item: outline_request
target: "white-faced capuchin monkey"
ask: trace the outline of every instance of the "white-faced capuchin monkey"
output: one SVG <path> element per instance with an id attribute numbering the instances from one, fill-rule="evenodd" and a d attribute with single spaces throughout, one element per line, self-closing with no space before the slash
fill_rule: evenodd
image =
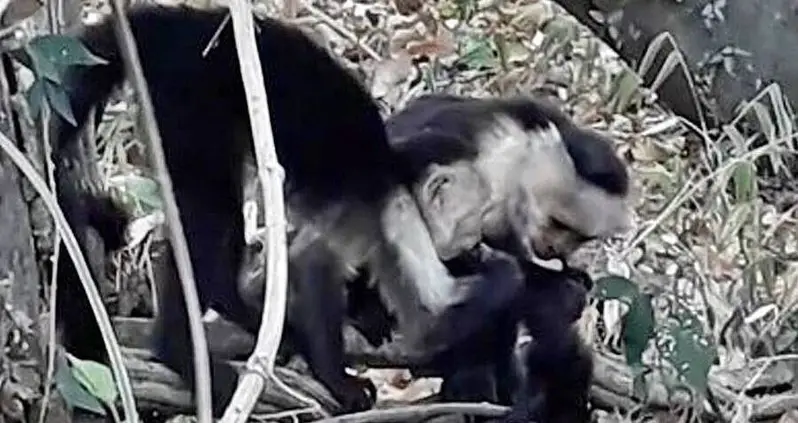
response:
<path id="1" fill-rule="evenodd" d="M 430 328 L 423 350 L 404 349 L 418 360 L 417 372 L 444 375 L 443 398 L 447 400 L 488 400 L 510 405 L 513 401 L 520 407 L 544 398 L 543 406 L 533 407 L 529 414 L 585 409 L 590 360 L 569 328 L 582 309 L 589 276 L 570 268 L 557 273 L 530 262 L 535 256 L 564 258 L 588 240 L 608 237 L 625 229 L 631 220 L 625 202 L 628 191 L 628 178 L 625 167 L 606 140 L 598 134 L 576 126 L 560 112 L 529 99 L 500 99 L 480 100 L 441 95 L 422 97 L 388 120 L 389 135 L 411 177 L 413 191 L 441 258 L 469 295 L 467 300 L 448 308 L 442 316 L 428 322 Z M 575 373 L 568 387 L 586 395 L 571 394 L 572 402 L 560 406 L 555 384 L 531 383 L 539 379 L 529 378 L 528 394 L 516 395 L 517 380 L 513 354 L 517 322 L 524 321 L 539 340 L 526 362 L 530 373 L 536 375 L 541 364 L 551 357 L 568 364 Z M 389 312 L 359 301 L 373 301 L 375 296 L 362 293 L 349 300 L 348 313 L 369 340 L 389 338 L 391 320 L 383 317 Z M 482 241 L 513 254 L 520 259 L 521 273 L 514 260 L 488 248 L 472 248 Z M 542 394 L 537 387 L 543 385 L 551 388 Z M 540 330 L 557 327 L 551 333 Z M 373 276 L 379 287 L 379 274 Z"/>
<path id="2" fill-rule="evenodd" d="M 428 322 L 461 299 L 456 282 L 439 259 L 414 199 L 407 189 L 404 167 L 388 144 L 384 123 L 372 98 L 355 78 L 300 30 L 272 19 L 257 20 L 256 42 L 262 62 L 278 159 L 285 171 L 287 208 L 292 222 L 302 229 L 290 247 L 290 276 L 301 317 L 293 322 L 297 342 L 314 376 L 330 390 L 346 412 L 371 408 L 373 384 L 345 374 L 341 327 L 345 307 L 339 289 L 358 268 L 380 276 L 379 293 L 390 304 L 403 334 L 412 339 L 422 339 Z M 242 164 L 252 149 L 246 100 L 231 25 L 216 33 L 229 11 L 140 5 L 128 13 L 158 124 L 196 279 L 201 309 L 214 308 L 223 316 L 249 330 L 256 331 L 261 320 L 242 302 L 237 282 L 244 243 L 241 194 Z M 61 77 L 77 126 L 54 114 L 53 132 L 58 198 L 68 220 L 78 234 L 92 225 L 91 209 L 81 199 L 80 188 L 62 172 L 74 160 L 69 151 L 93 106 L 101 106 L 125 78 L 123 60 L 113 32 L 113 18 L 81 29 L 77 37 L 94 54 L 106 60 L 107 64 L 69 67 Z M 64 260 L 59 281 L 58 318 L 66 348 L 80 358 L 105 361 L 106 355 L 95 320 L 87 317 L 88 302 L 70 261 Z M 156 319 L 154 354 L 193 387 L 193 355 L 181 285 L 174 279 L 161 288 L 161 309 Z M 211 356 L 213 414 L 219 416 L 232 395 L 238 376 L 234 368 Z"/>
<path id="3" fill-rule="evenodd" d="M 596 132 L 579 127 L 560 111 L 535 100 L 524 98 L 500 99 L 474 99 L 442 94 L 421 96 L 387 121 L 389 139 L 392 145 L 412 167 L 414 190 L 438 251 L 447 259 L 483 240 L 492 246 L 528 259 L 546 259 L 566 257 L 585 242 L 618 234 L 630 228 L 631 218 L 627 202 L 629 180 L 625 166 L 606 139 Z"/>
<path id="4" fill-rule="evenodd" d="M 496 298 L 506 298 L 518 281 L 511 279 L 474 283 L 468 300 L 450 308 L 436 321 L 428 335 L 435 338 L 437 345 L 457 345 L 429 360 L 428 367 L 444 369 L 444 398 L 451 400 L 496 400 L 506 404 L 513 389 L 512 367 L 508 362 L 516 336 L 515 324 L 522 319 L 537 341 L 525 360 L 529 376 L 524 394 L 514 396 L 515 408 L 510 421 L 524 415 L 551 421 L 585 421 L 591 367 L 590 357 L 573 331 L 574 309 L 581 313 L 584 294 L 578 281 L 589 283 L 589 276 L 568 268 L 565 259 L 586 241 L 618 235 L 632 225 L 628 204 L 629 182 L 626 168 L 607 139 L 597 133 L 577 126 L 561 112 L 531 99 L 476 99 L 445 95 L 427 95 L 416 100 L 386 122 L 391 143 L 411 166 L 416 196 L 439 253 L 446 259 L 456 257 L 479 241 L 514 255 L 521 263 L 524 285 L 504 311 L 496 309 Z M 491 385 L 474 381 L 474 374 L 485 376 L 476 364 L 491 354 L 474 344 L 490 344 L 496 346 L 486 364 L 493 367 L 497 386 L 491 395 L 478 389 Z M 538 259 L 562 258 L 564 271 L 555 273 L 531 262 Z M 449 269 L 461 276 L 450 261 Z M 548 377 L 562 378 L 557 383 Z"/>

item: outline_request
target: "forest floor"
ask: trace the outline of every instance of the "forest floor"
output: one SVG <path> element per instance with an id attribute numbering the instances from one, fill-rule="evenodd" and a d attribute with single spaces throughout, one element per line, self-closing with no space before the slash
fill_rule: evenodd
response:
<path id="1" fill-rule="evenodd" d="M 710 387 L 726 390 L 719 403 L 727 415 L 744 421 L 756 416 L 777 417 L 798 403 L 789 390 L 796 377 L 794 363 L 798 333 L 798 241 L 798 184 L 786 171 L 795 153 L 773 140 L 791 128 L 792 116 L 768 111 L 781 99 L 775 86 L 743 108 L 745 115 L 759 120 L 760 132 L 752 132 L 735 123 L 720 130 L 705 130 L 692 125 L 657 104 L 650 88 L 641 86 L 635 69 L 628 68 L 615 53 L 549 0 L 523 0 L 502 2 L 464 1 L 375 0 L 315 1 L 311 7 L 289 0 L 277 7 L 265 1 L 256 6 L 269 15 L 298 11 L 296 19 L 362 76 L 388 114 L 424 92 L 440 91 L 476 96 L 536 94 L 560 104 L 577 122 L 609 134 L 632 171 L 637 230 L 619 239 L 585 248 L 574 261 L 597 277 L 609 274 L 624 276 L 653 297 L 655 342 L 648 343 L 642 360 L 670 381 L 681 380 L 694 388 L 706 385 L 706 376 L 684 368 L 709 370 Z M 583 334 L 599 354 L 623 359 L 625 334 L 621 324 L 628 307 L 616 302 L 594 303 L 579 322 Z M 437 380 L 410 380 L 399 371 L 370 370 L 384 401 L 406 401 L 425 396 L 437 389 Z M 140 174 L 121 164 L 130 161 L 122 149 L 107 148 L 102 167 L 111 186 L 141 187 L 145 201 L 151 185 L 142 182 Z M 753 389 L 779 396 L 766 406 L 753 397 L 736 393 Z M 696 336 L 710 342 L 695 345 L 679 341 L 688 325 Z M 129 142 L 130 122 L 116 128 L 122 143 Z M 626 421 L 622 414 L 601 413 L 602 421 Z M 628 320 L 632 327 L 641 321 Z"/>

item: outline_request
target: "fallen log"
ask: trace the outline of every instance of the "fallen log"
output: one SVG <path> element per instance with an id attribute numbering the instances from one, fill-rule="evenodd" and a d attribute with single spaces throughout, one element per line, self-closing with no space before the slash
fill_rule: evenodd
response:
<path id="1" fill-rule="evenodd" d="M 124 362 L 130 373 L 137 402 L 142 412 L 155 412 L 165 415 L 194 413 L 191 397 L 176 374 L 155 360 L 147 348 L 151 322 L 149 318 L 113 318 L 120 342 L 123 346 Z M 592 403 L 599 408 L 628 410 L 639 406 L 640 401 L 633 393 L 631 372 L 622 357 L 600 352 L 594 354 L 595 361 L 594 378 L 591 394 Z M 708 384 L 719 401 L 726 404 L 742 400 L 750 404 L 753 419 L 774 418 L 798 406 L 798 398 L 787 393 L 756 398 L 744 395 L 740 398 L 737 390 L 731 388 L 729 372 L 713 366 Z M 347 359 L 372 368 L 409 368 L 414 359 L 403 351 L 400 341 L 374 348 L 353 328 L 346 326 L 344 330 Z M 254 337 L 223 319 L 205 322 L 210 351 L 226 358 L 247 357 L 254 344 Z M 278 376 L 289 386 L 316 400 L 328 411 L 336 410 L 338 405 L 322 385 L 304 372 L 296 362 L 276 369 Z M 495 415 L 501 409 L 493 407 L 469 407 L 459 405 L 449 408 L 411 408 L 382 415 L 379 421 L 409 421 L 401 419 L 429 417 L 449 413 L 471 413 L 483 415 Z M 671 397 L 657 372 L 653 372 L 647 379 L 647 408 L 665 410 L 680 404 L 685 405 L 691 400 L 685 397 Z M 257 414 L 281 412 L 306 407 L 273 386 L 267 386 L 255 410 Z M 424 402 L 435 401 L 435 397 L 425 399 Z"/>

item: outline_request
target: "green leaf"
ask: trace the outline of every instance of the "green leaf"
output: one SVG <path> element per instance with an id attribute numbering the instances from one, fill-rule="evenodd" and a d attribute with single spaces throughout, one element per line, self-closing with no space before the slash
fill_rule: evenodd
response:
<path id="1" fill-rule="evenodd" d="M 695 389 L 702 394 L 706 394 L 708 383 L 708 374 L 713 361 L 716 357 L 716 349 L 704 338 L 703 334 L 699 333 L 688 328 L 680 327 L 673 327 L 670 332 L 675 341 L 674 352 L 670 359 L 673 365 L 684 379 Z"/>
<path id="2" fill-rule="evenodd" d="M 29 44 L 29 51 L 34 51 L 38 57 L 42 58 L 55 65 L 60 65 L 59 68 L 71 65 L 84 65 L 89 66 L 109 63 L 104 59 L 95 55 L 88 50 L 77 38 L 70 36 L 49 34 L 34 38 Z"/>
<path id="3" fill-rule="evenodd" d="M 32 69 L 37 79 L 49 79 L 49 80 L 59 84 L 61 83 L 61 71 L 56 64 L 44 57 L 41 52 L 37 50 L 29 43 L 25 48 L 25 49 L 31 59 Z"/>
<path id="4" fill-rule="evenodd" d="M 458 61 L 472 69 L 489 68 L 495 67 L 498 63 L 497 59 L 494 55 L 494 51 L 489 38 L 476 38 L 470 37 L 465 40 L 464 51 Z"/>
<path id="5" fill-rule="evenodd" d="M 62 35 L 44 35 L 33 39 L 24 47 L 24 51 L 28 56 L 31 68 L 36 79 L 30 90 L 43 91 L 42 99 L 46 96 L 55 111 L 66 120 L 75 125 L 75 120 L 66 94 L 64 90 L 70 88 L 62 84 L 69 65 L 90 65 L 105 64 L 109 62 L 94 55 L 75 38 Z M 34 118 L 40 112 L 42 103 L 38 102 L 35 108 Z M 35 91 L 33 96 L 28 97 L 37 101 L 41 99 L 37 97 L 40 93 Z M 35 82 L 39 82 L 38 87 Z"/>
<path id="6" fill-rule="evenodd" d="M 755 165 L 751 162 L 744 162 L 738 164 L 734 167 L 732 180 L 734 184 L 734 198 L 736 203 L 746 203 L 752 201 L 755 196 L 757 191 L 756 172 Z"/>
<path id="7" fill-rule="evenodd" d="M 88 392 L 108 405 L 112 407 L 118 396 L 118 391 L 112 375 L 111 369 L 104 365 L 93 361 L 79 359 L 69 354 L 66 355 L 72 364 L 73 374 L 78 381 Z"/>
<path id="8" fill-rule="evenodd" d="M 94 55 L 76 38 L 63 35 L 44 35 L 33 39 L 24 48 L 35 77 L 34 83 L 29 91 L 28 99 L 32 101 L 32 113 L 34 117 L 38 117 L 44 103 L 40 101 L 46 98 L 55 112 L 73 125 L 77 124 L 65 90 L 70 88 L 63 83 L 68 66 L 77 65 L 95 65 L 108 63 L 107 61 Z"/>
<path id="9" fill-rule="evenodd" d="M 600 278 L 596 281 L 595 286 L 596 297 L 601 300 L 611 300 L 615 299 L 620 300 L 628 304 L 632 303 L 636 297 L 640 295 L 639 289 L 635 283 L 628 279 L 621 276 L 613 275 Z"/>
<path id="10" fill-rule="evenodd" d="M 35 119 L 39 116 L 43 107 L 46 106 L 45 99 L 46 101 L 46 92 L 44 88 L 44 79 L 36 79 L 26 93 L 27 100 L 30 107 L 31 117 Z"/>
<path id="11" fill-rule="evenodd" d="M 109 183 L 114 186 L 120 187 L 124 199 L 140 205 L 146 214 L 154 210 L 162 210 L 162 199 L 159 190 L 159 185 L 155 180 L 136 174 L 126 174 L 111 177 Z"/>
<path id="12" fill-rule="evenodd" d="M 610 102 L 612 109 L 615 113 L 621 113 L 625 111 L 634 100 L 639 91 L 641 81 L 638 75 L 634 72 L 627 68 L 621 74 L 613 79 L 610 97 Z"/>
<path id="13" fill-rule="evenodd" d="M 74 126 L 77 126 L 77 122 L 72 111 L 68 96 L 62 87 L 48 80 L 43 80 L 43 84 L 45 88 L 46 95 L 50 105 L 51 105 L 56 113 L 57 113 L 67 121 Z"/>
<path id="14" fill-rule="evenodd" d="M 454 0 L 456 8 L 459 13 L 461 20 L 466 21 L 471 18 L 471 17 L 477 9 L 477 0 Z"/>
<path id="15" fill-rule="evenodd" d="M 73 374 L 65 358 L 61 354 L 57 356 L 56 365 L 56 371 L 54 379 L 56 387 L 68 406 L 72 408 L 76 407 L 85 410 L 104 416 L 107 414 L 98 398 L 90 394 L 80 383 Z"/>
<path id="16" fill-rule="evenodd" d="M 649 340 L 653 338 L 655 325 L 653 309 L 651 302 L 652 296 L 649 294 L 643 294 L 635 297 L 630 306 L 630 309 L 624 317 L 622 335 L 624 342 L 626 360 L 629 365 L 633 367 L 643 367 L 642 355 L 646 348 Z"/>

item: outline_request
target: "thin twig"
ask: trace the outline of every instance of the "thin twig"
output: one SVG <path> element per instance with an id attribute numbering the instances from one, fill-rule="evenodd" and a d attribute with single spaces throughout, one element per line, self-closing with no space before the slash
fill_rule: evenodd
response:
<path id="1" fill-rule="evenodd" d="M 50 281 L 48 306 L 51 311 L 48 321 L 48 342 L 46 372 L 45 380 L 47 381 L 44 388 L 42 404 L 48 404 L 50 400 L 52 381 L 54 380 L 56 355 L 56 347 L 57 339 L 56 335 L 57 295 L 57 278 L 59 269 L 58 265 L 60 257 L 61 237 L 57 230 L 53 238 L 53 253 L 50 258 L 52 261 L 52 271 Z M 55 182 L 54 169 L 54 165 L 52 162 L 52 150 L 49 138 L 49 131 L 42 130 L 42 143 L 44 151 L 44 162 L 47 172 L 48 182 L 53 195 L 57 196 L 57 187 Z M 42 121 L 42 127 L 47 128 L 50 111 L 48 107 L 43 107 L 41 111 Z M 44 423 L 48 407 L 43 406 L 40 410 L 38 421 L 40 423 Z"/>
<path id="2" fill-rule="evenodd" d="M 195 390 L 195 398 L 197 409 L 197 419 L 199 423 L 212 423 L 209 359 L 194 276 L 188 249 L 173 190 L 171 179 L 167 167 L 157 123 L 146 83 L 141 66 L 137 49 L 126 14 L 123 0 L 113 0 L 111 3 L 116 20 L 115 31 L 125 65 L 141 107 L 141 116 L 146 136 L 149 141 L 148 151 L 155 167 L 164 201 L 164 211 L 175 261 L 184 296 L 194 354 Z"/>
<path id="3" fill-rule="evenodd" d="M 421 421 L 444 414 L 461 414 L 488 417 L 501 417 L 511 410 L 507 407 L 486 403 L 440 403 L 425 405 L 416 405 L 378 410 L 371 410 L 319 420 L 315 423 L 387 423 L 413 421 Z"/>
<path id="4" fill-rule="evenodd" d="M 202 57 L 206 57 L 210 50 L 217 43 L 220 36 L 222 32 L 226 27 L 230 20 L 230 15 L 228 14 L 219 25 L 217 29 L 211 39 L 206 45 L 206 46 L 201 53 Z"/>
<path id="5" fill-rule="evenodd" d="M 292 396 L 317 408 L 322 409 L 314 400 L 298 393 L 283 383 L 274 373 L 274 365 L 283 330 L 287 290 L 287 269 L 286 224 L 283 193 L 284 171 L 277 160 L 263 73 L 255 37 L 254 21 L 250 2 L 246 0 L 232 0 L 227 3 L 231 14 L 240 70 L 246 94 L 253 141 L 259 179 L 262 187 L 263 203 L 266 207 L 265 217 L 268 234 L 266 253 L 266 271 L 267 277 L 262 318 L 256 345 L 234 395 L 221 420 L 222 423 L 245 422 L 262 391 L 267 378 Z"/>
<path id="6" fill-rule="evenodd" d="M 87 296 L 94 315 L 100 328 L 102 337 L 108 351 L 112 371 L 119 386 L 119 391 L 126 418 L 130 422 L 139 422 L 139 417 L 136 408 L 129 376 L 123 362 L 120 348 L 105 308 L 74 234 L 68 224 L 65 217 L 53 195 L 49 190 L 46 183 L 21 152 L 5 134 L 0 133 L 0 147 L 11 159 L 22 172 L 40 196 L 54 220 L 56 227 L 73 262 Z"/>

